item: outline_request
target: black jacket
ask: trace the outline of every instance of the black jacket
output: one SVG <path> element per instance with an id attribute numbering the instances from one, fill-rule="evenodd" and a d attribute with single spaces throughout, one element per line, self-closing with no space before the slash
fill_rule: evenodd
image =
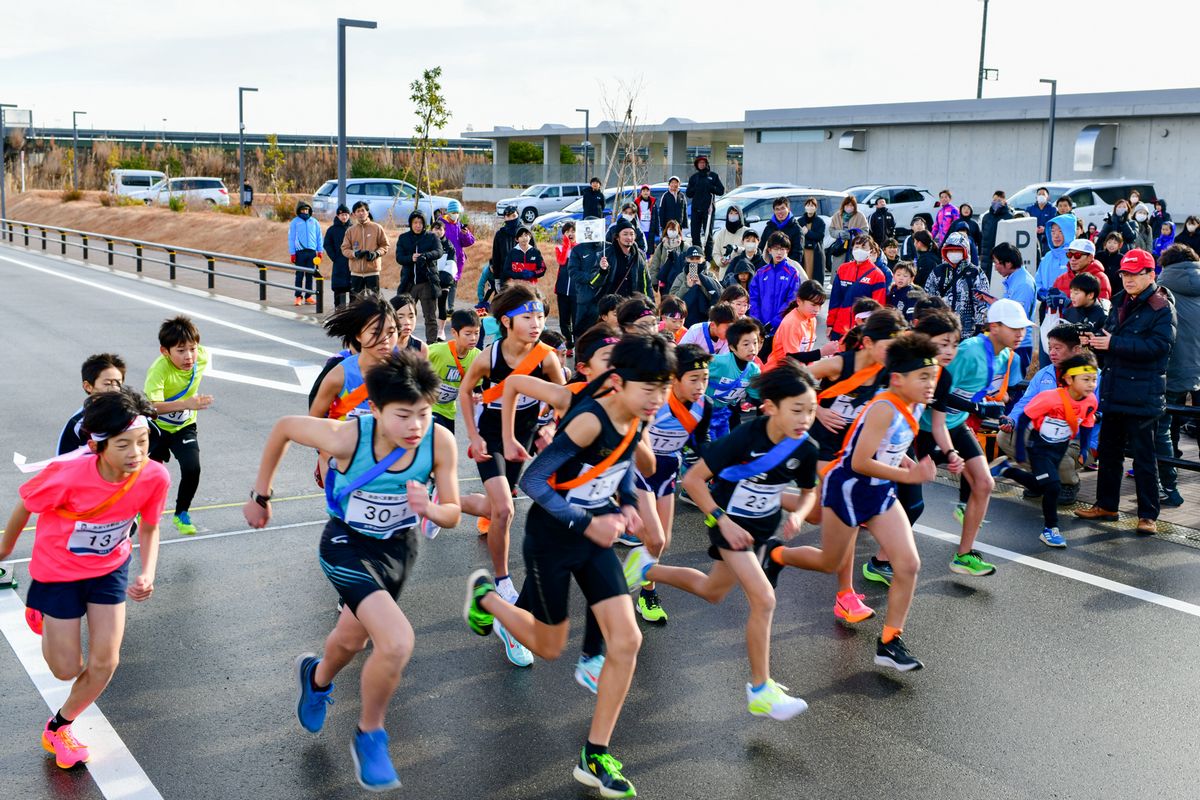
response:
<path id="1" fill-rule="evenodd" d="M 582 198 L 583 212 L 584 218 L 591 217 L 602 218 L 605 203 L 603 189 L 595 190 L 590 185 L 583 189 Z"/>
<path id="2" fill-rule="evenodd" d="M 346 231 L 349 225 L 341 223 L 335 216 L 334 221 L 326 231 L 323 241 L 323 249 L 331 264 L 331 287 L 333 291 L 349 291 L 351 287 L 351 277 L 348 260 L 342 253 L 341 248 Z"/>
<path id="3" fill-rule="evenodd" d="M 1189 246 L 1200 255 L 1200 228 L 1194 233 L 1187 232 L 1185 224 L 1177 226 L 1177 234 L 1174 240 L 1174 244 L 1183 244 Z M 1101 244 L 1098 240 L 1097 244 L 1098 248 Z"/>
<path id="4" fill-rule="evenodd" d="M 689 177 L 685 193 L 692 202 L 692 213 L 703 215 L 709 211 L 714 197 L 725 194 L 725 188 L 718 175 L 710 169 L 696 171 Z"/>
<path id="5" fill-rule="evenodd" d="M 1115 222 L 1110 214 L 1099 234 L 1096 243 L 1098 248 L 1102 248 L 1105 239 L 1111 232 L 1118 232 L 1123 238 L 1123 243 L 1119 252 L 1123 253 L 1132 248 L 1137 235 L 1137 229 L 1131 215 L 1127 214 L 1120 222 Z"/>
<path id="6" fill-rule="evenodd" d="M 753 258 L 748 258 L 744 252 L 740 253 L 730 264 L 722 281 L 722 287 L 727 287 L 735 285 L 742 285 L 737 279 L 738 274 L 745 273 L 752 277 L 759 267 L 763 266 L 765 262 L 760 251 L 756 251 Z M 748 283 L 745 285 L 748 291 Z"/>
<path id="7" fill-rule="evenodd" d="M 576 245 L 571 250 L 566 267 L 577 302 L 587 303 L 593 301 L 600 286 L 600 271 L 599 262 L 604 250 L 604 244 L 590 242 Z"/>
<path id="8" fill-rule="evenodd" d="M 915 285 L 923 287 L 927 281 L 929 275 L 936 267 L 942 263 L 940 257 L 933 251 L 928 251 L 923 253 L 918 253 L 915 263 L 917 273 L 914 281 Z"/>
<path id="9" fill-rule="evenodd" d="M 687 227 L 687 199 L 683 192 L 680 192 L 677 198 L 668 191 L 661 196 L 656 205 L 652 228 L 656 240 L 661 238 L 663 230 L 667 222 L 674 220 L 679 223 L 681 230 Z"/>
<path id="10" fill-rule="evenodd" d="M 512 247 L 503 262 L 503 266 L 497 274 L 501 282 L 515 279 L 526 281 L 539 279 L 546 273 L 546 267 L 543 255 L 535 244 L 531 242 L 528 250 L 523 253 L 517 246 Z"/>
<path id="11" fill-rule="evenodd" d="M 767 221 L 760 237 L 760 251 L 766 251 L 768 241 L 772 233 L 779 231 L 787 235 L 791 243 L 788 255 L 790 259 L 798 264 L 803 264 L 803 252 L 805 248 L 804 236 L 801 232 L 800 226 L 794 216 L 790 216 L 782 226 L 772 213 Z"/>
<path id="12" fill-rule="evenodd" d="M 1011 210 L 1006 203 L 998 213 L 990 210 L 983 215 L 981 222 L 981 239 L 979 247 L 980 253 L 980 263 L 990 270 L 991 263 L 991 252 L 994 248 L 996 243 L 997 227 L 999 222 L 1014 218 Z"/>
<path id="13" fill-rule="evenodd" d="M 603 253 L 608 262 L 608 268 L 600 272 L 595 282 L 600 296 L 616 293 L 629 298 L 636 291 L 652 298 L 650 279 L 648 273 L 648 265 L 643 252 L 635 245 L 631 247 L 628 255 L 622 254 L 619 245 L 610 244 L 605 246 Z"/>
<path id="14" fill-rule="evenodd" d="M 444 251 L 442 240 L 435 234 L 427 230 L 419 234 L 409 230 L 397 237 L 395 249 L 397 262 L 400 266 L 401 275 L 398 293 L 408 293 L 416 284 L 428 282 L 438 286 L 437 263 Z"/>
<path id="15" fill-rule="evenodd" d="M 868 221 L 870 234 L 877 244 L 882 248 L 886 240 L 894 236 L 896 225 L 894 217 L 885 207 L 884 209 L 875 209 L 870 216 Z"/>
<path id="16" fill-rule="evenodd" d="M 685 319 L 685 325 L 689 327 L 699 322 L 707 321 L 710 308 L 718 301 L 722 288 L 712 276 L 707 274 L 706 270 L 702 269 L 698 273 L 699 283 L 694 286 L 687 287 L 681 293 L 688 310 Z"/>
<path id="17" fill-rule="evenodd" d="M 498 279 L 506 257 L 509 252 L 516 244 L 516 233 L 520 226 L 519 221 L 515 220 L 511 222 L 505 222 L 496 229 L 493 237 L 491 263 L 493 275 Z"/>
<path id="18" fill-rule="evenodd" d="M 1164 413 L 1166 377 L 1170 354 L 1176 338 L 1176 317 L 1173 298 L 1169 291 L 1157 285 L 1152 285 L 1126 305 L 1127 294 L 1123 291 L 1116 293 L 1104 328 L 1112 335 L 1106 356 L 1100 390 L 1100 402 L 1103 410 L 1155 417 Z"/>

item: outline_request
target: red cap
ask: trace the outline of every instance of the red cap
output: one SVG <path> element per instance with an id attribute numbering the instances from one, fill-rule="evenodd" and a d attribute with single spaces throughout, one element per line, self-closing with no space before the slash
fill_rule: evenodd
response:
<path id="1" fill-rule="evenodd" d="M 1121 258 L 1119 269 L 1120 272 L 1134 273 L 1140 273 L 1149 270 L 1154 270 L 1156 265 L 1154 257 L 1146 251 L 1141 249 L 1131 249 Z"/>

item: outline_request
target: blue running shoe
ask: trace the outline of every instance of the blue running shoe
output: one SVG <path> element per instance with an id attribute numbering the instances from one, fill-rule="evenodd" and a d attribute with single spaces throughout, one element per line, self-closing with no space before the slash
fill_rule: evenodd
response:
<path id="1" fill-rule="evenodd" d="M 576 682 L 595 695 L 598 690 L 598 681 L 606 658 L 603 654 L 590 657 L 581 656 L 576 665 L 574 674 Z"/>
<path id="2" fill-rule="evenodd" d="M 636 536 L 627 532 L 622 532 L 615 542 L 619 544 L 628 547 L 638 547 L 642 545 L 642 541 Z"/>
<path id="3" fill-rule="evenodd" d="M 1050 547 L 1059 548 L 1065 548 L 1068 544 L 1057 527 L 1045 527 L 1039 538 L 1043 543 Z"/>
<path id="4" fill-rule="evenodd" d="M 512 664 L 519 667 L 530 667 L 534 660 L 533 654 L 510 634 L 498 619 L 494 619 L 493 629 L 505 646 L 505 655 Z"/>
<path id="5" fill-rule="evenodd" d="M 882 561 L 878 560 L 875 556 L 871 556 L 868 561 L 863 564 L 862 569 L 862 574 L 865 579 L 872 581 L 881 583 L 886 586 L 890 586 L 893 576 L 893 569 L 890 562 Z"/>
<path id="6" fill-rule="evenodd" d="M 385 791 L 401 787 L 401 782 L 388 753 L 388 735 L 384 729 L 367 732 L 357 731 L 350 749 L 355 766 L 357 780 L 362 787 L 369 791 Z"/>
<path id="7" fill-rule="evenodd" d="M 989 463 L 989 471 L 993 478 L 999 478 L 1003 477 L 1003 472 L 1011 465 L 1009 459 L 1005 456 L 1000 456 Z"/>
<path id="8" fill-rule="evenodd" d="M 318 733 L 322 728 L 326 717 L 327 705 L 335 703 L 331 696 L 333 688 L 332 682 L 327 690 L 320 692 L 312 688 L 312 676 L 320 660 L 314 653 L 305 653 L 296 658 L 296 672 L 299 689 L 297 704 L 297 715 L 300 723 L 304 729 L 312 733 Z"/>

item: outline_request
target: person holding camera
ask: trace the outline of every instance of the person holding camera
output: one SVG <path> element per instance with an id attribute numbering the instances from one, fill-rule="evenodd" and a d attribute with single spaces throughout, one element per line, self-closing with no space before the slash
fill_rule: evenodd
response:
<path id="1" fill-rule="evenodd" d="M 438 273 L 438 264 L 445 253 L 441 239 L 427 228 L 425 216 L 422 211 L 414 211 L 408 218 L 409 230 L 399 236 L 396 243 L 396 259 L 402 271 L 397 295 L 409 294 L 420 303 L 425 325 L 426 341 L 431 344 L 437 341 L 438 325 L 437 304 L 441 289 Z"/>
<path id="2" fill-rule="evenodd" d="M 688 310 L 683 325 L 688 326 L 707 320 L 710 308 L 718 302 L 722 287 L 707 269 L 702 248 L 692 244 L 683 253 L 686 266 L 679 274 L 670 288 L 669 294 L 681 298 L 686 304 Z"/>
<path id="3" fill-rule="evenodd" d="M 357 201 L 352 208 L 352 215 L 354 222 L 346 231 L 341 244 L 342 255 L 347 259 L 351 278 L 350 290 L 353 297 L 357 297 L 366 291 L 380 292 L 379 280 L 381 269 L 381 259 L 389 252 L 390 244 L 384 229 L 370 218 L 369 205 L 364 201 Z"/>

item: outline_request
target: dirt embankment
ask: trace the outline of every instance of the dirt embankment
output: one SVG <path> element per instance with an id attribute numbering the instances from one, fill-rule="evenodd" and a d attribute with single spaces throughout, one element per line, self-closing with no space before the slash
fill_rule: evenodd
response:
<path id="1" fill-rule="evenodd" d="M 176 212 L 165 207 L 143 206 L 105 206 L 100 203 L 100 193 L 86 191 L 82 200 L 64 203 L 58 191 L 31 191 L 21 194 L 10 194 L 8 200 L 9 218 L 190 248 L 283 262 L 288 262 L 287 224 L 260 217 L 228 214 L 202 208 Z M 492 230 L 485 212 L 475 214 L 486 221 L 473 226 L 479 241 L 467 250 L 467 259 L 458 296 L 461 305 L 473 300 L 481 268 L 491 257 Z M 552 243 L 540 243 L 548 273 L 538 284 L 553 307 L 553 288 L 557 270 Z M 399 283 L 399 268 L 393 256 L 385 257 L 381 281 L 385 288 L 392 289 Z M 387 224 L 385 229 L 392 243 L 403 230 Z M 329 264 L 326 260 L 321 268 L 328 278 Z M 322 229 L 328 228 L 328 221 L 321 221 Z"/>

